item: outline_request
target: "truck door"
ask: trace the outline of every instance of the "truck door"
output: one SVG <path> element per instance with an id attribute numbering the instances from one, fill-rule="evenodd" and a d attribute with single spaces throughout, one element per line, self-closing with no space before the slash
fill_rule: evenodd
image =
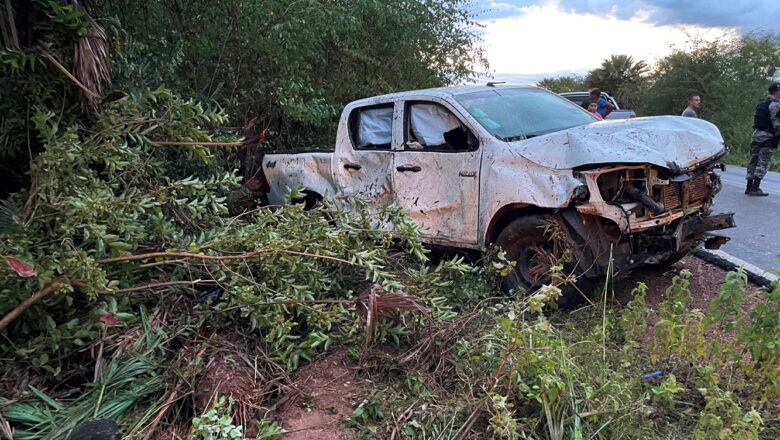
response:
<path id="1" fill-rule="evenodd" d="M 480 152 L 477 139 L 446 102 L 418 101 L 406 101 L 403 106 L 403 142 L 394 156 L 393 175 L 395 202 L 409 211 L 412 219 L 422 227 L 425 240 L 434 243 L 460 246 L 477 244 L 479 193 Z"/>
<path id="2" fill-rule="evenodd" d="M 392 146 L 394 142 L 394 120 L 397 120 L 394 101 L 375 105 L 353 108 L 339 129 L 336 151 L 334 156 L 333 169 L 334 176 L 342 195 L 354 196 L 368 201 L 368 210 L 376 219 L 381 206 L 393 203 L 392 184 Z M 355 200 L 346 200 L 348 204 Z M 386 228 L 390 225 L 379 225 Z"/>

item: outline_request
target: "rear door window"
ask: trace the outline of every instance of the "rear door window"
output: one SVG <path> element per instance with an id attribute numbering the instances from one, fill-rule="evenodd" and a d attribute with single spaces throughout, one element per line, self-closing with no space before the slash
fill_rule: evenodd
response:
<path id="1" fill-rule="evenodd" d="M 390 103 L 385 105 L 359 108 L 352 111 L 349 121 L 351 140 L 355 149 L 370 150 L 390 150 L 392 139 L 393 105 L 394 104 Z"/>

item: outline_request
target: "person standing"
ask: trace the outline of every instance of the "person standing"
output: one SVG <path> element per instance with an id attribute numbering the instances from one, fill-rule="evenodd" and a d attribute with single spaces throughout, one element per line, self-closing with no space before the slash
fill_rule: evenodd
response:
<path id="1" fill-rule="evenodd" d="M 768 87 L 769 95 L 757 105 L 754 117 L 753 131 L 750 147 L 750 161 L 747 167 L 747 183 L 745 194 L 752 196 L 769 196 L 766 192 L 760 189 L 760 184 L 768 170 L 773 152 L 778 147 L 778 134 L 780 134 L 780 83 L 774 83 Z"/>
<path id="2" fill-rule="evenodd" d="M 688 105 L 684 111 L 682 112 L 681 116 L 685 117 L 689 117 L 698 118 L 697 111 L 701 103 L 701 99 L 699 95 L 692 95 L 688 100 Z"/>

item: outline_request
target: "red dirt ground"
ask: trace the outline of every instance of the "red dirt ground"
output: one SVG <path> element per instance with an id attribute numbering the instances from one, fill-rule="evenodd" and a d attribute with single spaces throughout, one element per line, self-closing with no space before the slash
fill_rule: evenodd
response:
<path id="1" fill-rule="evenodd" d="M 338 350 L 331 354 L 307 364 L 298 371 L 294 385 L 298 392 L 296 396 L 283 405 L 278 411 L 276 418 L 288 433 L 281 437 L 285 440 L 340 440 L 354 438 L 354 433 L 345 424 L 345 419 L 351 415 L 365 393 L 363 383 L 350 368 L 350 363 L 344 351 Z"/>

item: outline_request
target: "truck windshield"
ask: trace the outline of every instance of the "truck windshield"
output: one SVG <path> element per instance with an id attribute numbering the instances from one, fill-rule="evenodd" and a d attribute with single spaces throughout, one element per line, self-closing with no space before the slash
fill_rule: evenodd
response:
<path id="1" fill-rule="evenodd" d="M 540 89 L 528 88 L 496 88 L 498 89 L 460 94 L 454 97 L 486 130 L 503 141 L 515 141 L 594 122 L 595 118 L 575 104 L 554 94 Z"/>

